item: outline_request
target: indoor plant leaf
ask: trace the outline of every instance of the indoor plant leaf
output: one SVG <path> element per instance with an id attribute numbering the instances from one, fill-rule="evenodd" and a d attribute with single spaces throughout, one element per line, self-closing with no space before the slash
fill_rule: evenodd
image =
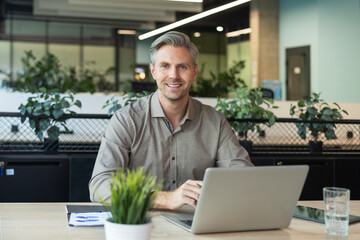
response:
<path id="1" fill-rule="evenodd" d="M 304 100 L 300 100 L 297 102 L 297 106 L 291 106 L 290 111 L 290 116 L 297 116 L 301 120 L 306 120 L 311 122 L 302 124 L 296 123 L 296 127 L 298 128 L 298 135 L 303 139 L 307 138 L 305 133 L 307 128 L 310 132 L 311 137 L 312 136 L 316 142 L 322 132 L 327 140 L 332 139 L 336 139 L 336 135 L 334 129 L 337 127 L 332 123 L 322 124 L 321 121 L 329 121 L 338 120 L 343 118 L 341 112 L 347 114 L 347 112 L 340 107 L 337 103 L 333 103 L 338 107 L 330 109 L 328 102 L 327 104 L 323 99 L 320 98 L 320 93 L 313 93 L 308 99 Z"/>
<path id="2" fill-rule="evenodd" d="M 276 116 L 269 109 L 274 108 L 273 103 L 267 99 L 263 98 L 263 96 L 260 88 L 249 90 L 246 86 L 241 88 L 237 88 L 236 91 L 237 95 L 233 100 L 217 98 L 217 103 L 215 109 L 223 113 L 227 119 L 260 119 L 267 120 L 267 124 L 270 128 L 276 121 Z M 245 133 L 241 135 L 247 140 L 247 131 L 254 131 L 256 130 L 259 134 L 261 130 L 258 126 L 264 123 L 258 122 L 250 121 L 245 123 L 241 122 L 230 122 L 230 124 L 235 131 L 239 133 Z"/>
<path id="3" fill-rule="evenodd" d="M 50 140 L 54 140 L 53 141 L 58 139 L 59 137 L 59 128 L 56 126 L 51 126 L 47 131 L 48 136 Z"/>

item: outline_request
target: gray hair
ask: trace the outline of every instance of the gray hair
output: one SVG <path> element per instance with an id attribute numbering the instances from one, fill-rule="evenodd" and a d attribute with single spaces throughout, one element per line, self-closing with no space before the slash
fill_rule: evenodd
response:
<path id="1" fill-rule="evenodd" d="M 152 65 L 155 66 L 155 61 L 156 55 L 159 49 L 164 46 L 166 45 L 170 45 L 176 47 L 184 46 L 188 49 L 194 65 L 194 68 L 197 64 L 197 60 L 199 53 L 199 51 L 197 47 L 191 42 L 189 37 L 187 35 L 180 32 L 175 31 L 171 31 L 166 33 L 158 38 L 151 44 L 150 51 L 150 56 Z"/>

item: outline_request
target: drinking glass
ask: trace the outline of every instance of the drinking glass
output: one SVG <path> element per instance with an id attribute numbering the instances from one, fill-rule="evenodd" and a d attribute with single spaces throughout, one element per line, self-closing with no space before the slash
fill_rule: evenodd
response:
<path id="1" fill-rule="evenodd" d="M 348 236 L 349 217 L 350 199 L 350 190 L 348 189 L 336 187 L 323 187 L 323 193 L 325 212 L 325 231 L 328 235 L 335 236 Z"/>

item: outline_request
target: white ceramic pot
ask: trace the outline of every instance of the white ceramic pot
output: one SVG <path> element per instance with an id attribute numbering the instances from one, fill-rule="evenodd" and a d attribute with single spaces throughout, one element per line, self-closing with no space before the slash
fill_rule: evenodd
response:
<path id="1" fill-rule="evenodd" d="M 106 220 L 104 225 L 106 240 L 119 240 L 123 239 L 130 240 L 149 240 L 151 235 L 151 226 L 152 228 L 151 220 L 149 223 L 145 224 L 122 224 L 114 223 L 110 221 Z"/>

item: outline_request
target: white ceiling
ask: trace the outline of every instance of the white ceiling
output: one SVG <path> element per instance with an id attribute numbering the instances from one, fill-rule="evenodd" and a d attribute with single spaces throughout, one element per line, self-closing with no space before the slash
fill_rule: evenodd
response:
<path id="1" fill-rule="evenodd" d="M 186 12 L 197 13 L 202 11 L 202 2 L 186 2 L 162 0 L 33 0 L 33 14 L 36 15 L 48 16 L 71 17 L 97 19 L 104 19 L 119 20 L 123 26 L 126 21 L 133 22 L 128 26 L 133 26 L 134 21 L 139 21 L 138 29 L 151 29 L 155 28 L 155 22 L 168 22 L 170 23 L 176 21 L 176 12 Z"/>

